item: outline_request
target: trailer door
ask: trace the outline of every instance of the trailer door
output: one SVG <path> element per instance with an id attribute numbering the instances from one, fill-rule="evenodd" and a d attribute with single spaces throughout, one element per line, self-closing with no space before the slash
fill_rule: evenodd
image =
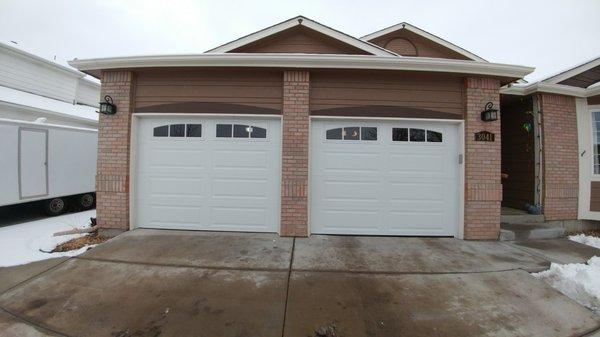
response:
<path id="1" fill-rule="evenodd" d="M 22 199 L 43 196 L 48 194 L 48 176 L 47 161 L 48 159 L 47 152 L 48 131 L 41 129 L 20 128 L 19 133 L 19 174 L 20 198 Z"/>

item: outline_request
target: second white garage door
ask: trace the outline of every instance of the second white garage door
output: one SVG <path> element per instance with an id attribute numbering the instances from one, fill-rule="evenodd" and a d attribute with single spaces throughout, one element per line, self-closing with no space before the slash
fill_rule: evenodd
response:
<path id="1" fill-rule="evenodd" d="M 279 228 L 280 170 L 280 151 L 281 135 L 279 119 L 241 119 L 162 117 L 138 117 L 134 186 L 134 219 L 136 227 L 182 229 L 234 231 L 277 232 Z"/>
<path id="2" fill-rule="evenodd" d="M 336 234 L 457 236 L 459 201 L 458 185 L 459 175 L 458 125 L 450 123 L 434 122 L 391 121 L 322 120 L 318 119 L 311 122 L 310 195 L 310 224 L 312 233 Z"/>

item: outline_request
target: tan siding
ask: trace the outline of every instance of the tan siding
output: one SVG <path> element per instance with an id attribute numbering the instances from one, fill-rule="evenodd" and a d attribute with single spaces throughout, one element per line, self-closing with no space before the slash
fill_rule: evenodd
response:
<path id="1" fill-rule="evenodd" d="M 403 46 L 395 42 L 396 39 L 403 39 L 408 41 L 413 44 L 416 49 L 416 56 L 421 57 L 443 58 L 450 59 L 468 60 L 470 59 L 443 46 L 409 31 L 405 30 L 399 30 L 368 41 L 382 47 L 388 49 L 401 55 L 406 51 L 405 48 L 395 48 L 399 46 Z M 403 56 L 413 56 L 414 54 L 411 49 L 411 54 Z"/>
<path id="2" fill-rule="evenodd" d="M 311 71 L 311 114 L 322 114 L 318 111 L 350 109 L 356 111 L 356 107 L 378 107 L 372 109 L 374 113 L 382 107 L 387 107 L 388 111 L 396 107 L 399 112 L 407 109 L 426 112 L 428 118 L 435 118 L 434 114 L 439 113 L 438 118 L 447 118 L 449 114 L 455 116 L 462 117 L 463 113 L 461 78 L 453 76 L 392 72 L 332 71 Z M 363 109 L 367 114 L 369 109 Z"/>
<path id="3" fill-rule="evenodd" d="M 579 74 L 562 81 L 558 84 L 568 85 L 582 88 L 586 88 L 591 85 L 600 81 L 600 65 L 590 69 Z"/>
<path id="4" fill-rule="evenodd" d="M 151 69 L 138 71 L 135 95 L 135 106 L 136 110 L 142 109 L 147 110 L 153 107 L 185 103 L 223 103 L 233 106 L 249 106 L 276 110 L 280 112 L 282 103 L 282 71 L 268 71 L 245 69 L 180 69 Z"/>
<path id="5" fill-rule="evenodd" d="M 294 27 L 279 33 L 233 50 L 230 52 L 237 53 L 300 53 L 323 54 L 352 54 L 369 55 L 369 53 L 357 48 L 326 36 L 305 27 Z"/>
<path id="6" fill-rule="evenodd" d="M 592 181 L 591 184 L 590 206 L 590 211 L 600 211 L 600 181 Z"/>

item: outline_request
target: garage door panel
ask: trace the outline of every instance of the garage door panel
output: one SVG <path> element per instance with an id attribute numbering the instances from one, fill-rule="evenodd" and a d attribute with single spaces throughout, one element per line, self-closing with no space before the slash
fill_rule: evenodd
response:
<path id="1" fill-rule="evenodd" d="M 443 201 L 446 197 L 445 182 L 420 182 L 416 179 L 410 182 L 390 182 L 389 186 L 390 200 L 392 202 L 396 201 L 400 202 L 405 201 Z"/>
<path id="2" fill-rule="evenodd" d="M 164 169 L 168 170 L 175 169 L 202 169 L 206 167 L 207 163 L 206 157 L 207 155 L 205 151 L 197 150 L 189 150 L 179 149 L 166 148 L 162 149 L 156 149 L 149 152 L 149 156 L 148 169 L 152 169 L 155 173 L 157 169 Z"/>
<path id="3" fill-rule="evenodd" d="M 280 153 L 280 124 L 279 120 L 267 121 L 257 121 L 249 119 L 232 120 L 220 118 L 141 118 L 139 126 L 135 183 L 135 224 L 139 227 L 148 227 L 181 229 L 252 231 L 277 232 L 279 225 Z M 261 139 L 216 137 L 216 124 L 240 124 L 266 127 L 268 139 Z M 151 130 L 158 125 L 181 124 L 202 124 L 202 137 L 156 137 Z"/>
<path id="4" fill-rule="evenodd" d="M 457 234 L 458 218 L 458 130 L 457 125 L 414 121 L 399 122 L 391 121 L 357 121 L 313 120 L 311 128 L 311 163 L 310 167 L 311 187 L 310 223 L 312 233 L 391 235 L 439 235 L 448 236 Z M 348 124 L 360 127 L 376 127 L 378 140 L 374 141 L 329 141 L 325 139 L 327 130 L 343 127 Z M 443 142 L 417 142 L 394 140 L 392 128 L 418 128 L 442 133 Z"/>
<path id="5" fill-rule="evenodd" d="M 380 159 L 380 154 L 377 153 L 361 152 L 356 153 L 339 151 L 324 151 L 320 159 L 321 159 L 316 165 L 321 168 L 324 174 L 331 173 L 356 173 L 375 174 L 379 169 L 377 163 Z"/>
<path id="6" fill-rule="evenodd" d="M 223 229 L 240 230 L 247 230 L 249 226 L 254 230 L 262 229 L 267 230 L 268 229 L 267 225 L 268 221 L 269 213 L 267 208 L 243 207 L 211 207 L 211 222 L 214 227 L 223 227 Z"/>
<path id="7" fill-rule="evenodd" d="M 268 168 L 269 156 L 269 152 L 265 151 L 237 150 L 215 150 L 212 154 L 213 169 L 235 170 L 254 169 L 262 170 L 266 171 Z"/>

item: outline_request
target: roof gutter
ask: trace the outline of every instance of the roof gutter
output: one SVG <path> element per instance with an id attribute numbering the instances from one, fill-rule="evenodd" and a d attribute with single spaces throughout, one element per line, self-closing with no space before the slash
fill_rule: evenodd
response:
<path id="1" fill-rule="evenodd" d="M 600 87 L 590 88 L 582 88 L 558 84 L 552 84 L 541 82 L 537 82 L 529 85 L 511 85 L 501 88 L 500 93 L 503 94 L 524 96 L 538 92 L 558 94 L 583 98 L 598 95 L 600 94 Z"/>
<path id="2" fill-rule="evenodd" d="M 199 54 L 116 57 L 110 58 L 73 60 L 68 63 L 79 70 L 99 77 L 99 70 L 112 69 L 158 67 L 253 67 L 276 68 L 312 68 L 345 69 L 396 70 L 473 74 L 489 76 L 505 77 L 513 79 L 521 78 L 533 72 L 534 68 L 523 66 L 473 61 L 415 57 L 378 56 L 366 55 L 297 54 L 296 54 L 226 53 L 222 54 Z"/>

